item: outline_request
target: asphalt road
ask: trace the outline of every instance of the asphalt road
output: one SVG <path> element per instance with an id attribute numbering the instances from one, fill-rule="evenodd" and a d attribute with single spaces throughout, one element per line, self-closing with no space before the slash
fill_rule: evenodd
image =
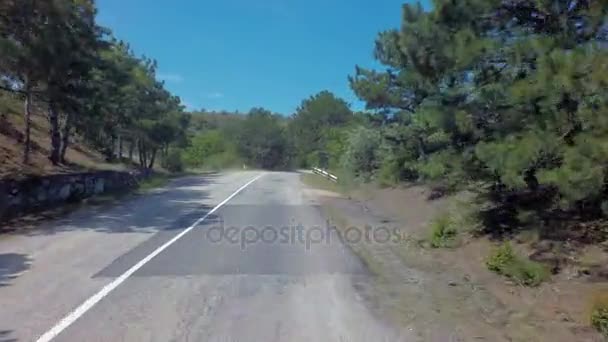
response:
<path id="1" fill-rule="evenodd" d="M 174 181 L 168 187 L 110 208 L 82 210 L 65 219 L 47 224 L 37 229 L 0 238 L 0 341 L 129 341 L 380 341 L 413 340 L 407 336 L 397 336 L 393 330 L 373 316 L 353 286 L 357 279 L 369 276 L 363 264 L 339 240 L 315 206 L 315 198 L 305 191 L 297 173 L 281 173 L 246 171 L 184 178 Z"/>

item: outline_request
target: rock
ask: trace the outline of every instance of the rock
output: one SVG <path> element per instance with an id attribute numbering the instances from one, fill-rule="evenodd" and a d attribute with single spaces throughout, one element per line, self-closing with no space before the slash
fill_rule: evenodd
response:
<path id="1" fill-rule="evenodd" d="M 432 188 L 430 192 L 431 193 L 427 196 L 427 200 L 431 201 L 439 199 L 445 197 L 448 191 L 448 189 L 444 187 L 440 186 Z"/>
<path id="2" fill-rule="evenodd" d="M 8 179 L 0 180 L 0 219 L 17 217 L 27 212 L 33 212 L 46 209 L 60 205 L 64 202 L 81 199 L 113 190 L 124 190 L 136 186 L 137 180 L 140 175 L 126 172 L 105 171 L 103 172 L 62 175 L 54 175 L 46 177 L 32 177 L 21 180 Z"/>
<path id="3" fill-rule="evenodd" d="M 67 184 L 63 186 L 59 192 L 58 196 L 61 200 L 65 200 L 69 198 L 71 193 L 71 185 L 69 184 Z"/>
<path id="4" fill-rule="evenodd" d="M 94 193 L 97 194 L 103 193 L 105 189 L 105 184 L 104 179 L 98 179 L 94 187 Z"/>
<path id="5" fill-rule="evenodd" d="M 22 200 L 22 196 L 21 196 L 17 194 L 15 195 L 8 196 L 7 206 L 10 207 L 16 207 L 21 205 L 23 201 Z"/>
<path id="6" fill-rule="evenodd" d="M 47 199 L 47 191 L 46 193 L 45 189 L 39 189 L 36 197 L 38 202 L 45 202 Z"/>

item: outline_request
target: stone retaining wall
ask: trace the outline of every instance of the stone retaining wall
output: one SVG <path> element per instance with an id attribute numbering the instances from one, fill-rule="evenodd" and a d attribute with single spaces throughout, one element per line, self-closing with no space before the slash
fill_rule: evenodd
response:
<path id="1" fill-rule="evenodd" d="M 88 173 L 56 175 L 41 177 L 32 177 L 21 180 L 4 179 L 0 181 L 0 223 L 5 220 L 25 214 L 58 206 L 66 203 L 75 202 L 98 194 L 125 191 L 136 187 L 140 179 L 144 177 L 144 173 L 136 172 L 101 171 Z"/>

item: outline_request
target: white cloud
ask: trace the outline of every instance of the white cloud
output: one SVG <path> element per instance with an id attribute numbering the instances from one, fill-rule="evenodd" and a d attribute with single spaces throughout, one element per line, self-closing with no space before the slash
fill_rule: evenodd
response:
<path id="1" fill-rule="evenodd" d="M 161 80 L 168 82 L 175 83 L 180 83 L 184 81 L 184 77 L 179 74 L 175 73 L 158 73 L 157 76 L 158 79 Z"/>
<path id="2" fill-rule="evenodd" d="M 219 99 L 224 97 L 224 94 L 220 92 L 210 92 L 212 93 L 208 93 L 204 96 L 208 99 Z"/>

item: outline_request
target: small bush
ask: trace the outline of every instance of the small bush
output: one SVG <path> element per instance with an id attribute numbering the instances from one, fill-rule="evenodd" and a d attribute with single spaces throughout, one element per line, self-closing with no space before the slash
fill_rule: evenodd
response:
<path id="1" fill-rule="evenodd" d="M 181 151 L 171 151 L 167 156 L 163 158 L 161 162 L 161 166 L 168 171 L 173 173 L 180 172 L 184 171 L 184 164 L 182 158 Z"/>
<path id="2" fill-rule="evenodd" d="M 242 167 L 244 163 L 242 159 L 238 156 L 236 152 L 232 151 L 227 151 L 225 152 L 208 156 L 208 157 L 203 164 L 202 168 L 210 170 L 221 170 L 231 168 L 238 168 Z"/>
<path id="3" fill-rule="evenodd" d="M 513 249 L 510 243 L 506 243 L 501 246 L 490 256 L 486 262 L 488 269 L 511 279 L 525 286 L 537 286 L 549 277 L 549 271 L 544 265 L 522 257 L 517 255 Z"/>
<path id="4" fill-rule="evenodd" d="M 163 187 L 164 186 L 168 183 L 170 179 L 168 175 L 157 173 L 159 174 L 154 174 L 151 176 L 141 181 L 138 186 L 138 191 L 143 192 L 154 189 Z"/>
<path id="5" fill-rule="evenodd" d="M 382 163 L 378 172 L 378 182 L 380 186 L 385 187 L 390 187 L 396 185 L 400 181 L 399 176 L 400 169 L 397 161 L 392 160 Z"/>
<path id="6" fill-rule="evenodd" d="M 590 321 L 591 325 L 606 337 L 608 338 L 608 292 L 602 291 L 594 296 L 591 307 L 590 316 Z"/>
<path id="7" fill-rule="evenodd" d="M 345 150 L 341 158 L 341 163 L 343 168 L 352 172 L 355 177 L 365 182 L 370 181 L 373 177 L 383 159 L 381 155 L 382 145 L 382 137 L 379 131 L 361 126 L 355 129 L 349 133 Z"/>
<path id="8" fill-rule="evenodd" d="M 608 338 L 608 307 L 604 307 L 604 308 L 597 309 L 593 311 L 592 316 L 591 318 L 593 327 L 595 328 L 606 337 Z"/>
<path id="9" fill-rule="evenodd" d="M 443 214 L 433 220 L 431 224 L 431 232 L 430 243 L 433 248 L 448 248 L 456 246 L 456 239 L 458 232 L 457 228 L 455 227 L 454 223 L 448 214 Z"/>

